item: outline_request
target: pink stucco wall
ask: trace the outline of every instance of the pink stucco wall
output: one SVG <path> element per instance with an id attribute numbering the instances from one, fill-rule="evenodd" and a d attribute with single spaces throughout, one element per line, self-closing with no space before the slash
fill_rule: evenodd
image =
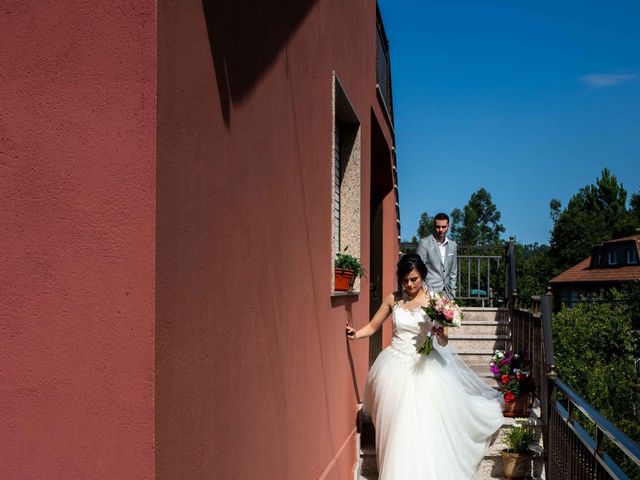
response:
<path id="1" fill-rule="evenodd" d="M 361 392 L 368 365 L 368 347 L 365 341 L 353 345 L 354 383 L 343 326 L 348 319 L 360 326 L 369 319 L 368 279 L 364 279 L 360 296 L 331 300 L 331 219 L 332 75 L 335 70 L 362 123 L 362 256 L 368 269 L 371 124 L 372 109 L 384 125 L 375 90 L 375 1 L 342 2 L 337 0 L 286 2 L 253 2 L 250 9 L 237 2 L 192 1 L 159 3 L 157 266 L 156 470 L 158 479 L 351 479 L 356 458 L 355 439 L 356 390 Z M 385 224 L 385 255 L 394 266 L 398 251 L 394 201 L 384 209 L 393 219 Z"/>
<path id="2" fill-rule="evenodd" d="M 361 255 L 368 269 L 371 172 L 371 118 L 382 126 L 383 143 L 392 144 L 391 133 L 375 93 L 375 1 L 304 0 L 242 3 L 189 0 L 181 2 L 8 2 L 0 13 L 0 194 L 4 252 L 0 256 L 0 414 L 0 479 L 65 479 L 348 479 L 355 463 L 355 412 L 369 360 L 366 341 L 347 346 L 343 333 L 346 320 L 362 327 L 369 317 L 368 278 L 364 278 L 359 296 L 331 298 L 331 81 L 335 70 L 362 125 Z M 383 198 L 383 291 L 392 290 L 398 250 L 394 194 Z"/>
<path id="3" fill-rule="evenodd" d="M 0 479 L 150 479 L 154 477 L 153 434 L 154 247 L 156 12 L 155 2 L 93 2 L 5 1 L 0 10 L 0 190 L 2 245 L 0 260 L 0 420 Z"/>

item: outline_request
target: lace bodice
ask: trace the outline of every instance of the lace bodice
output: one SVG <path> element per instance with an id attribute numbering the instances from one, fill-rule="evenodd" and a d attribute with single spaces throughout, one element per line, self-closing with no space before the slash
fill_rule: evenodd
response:
<path id="1" fill-rule="evenodd" d="M 413 310 L 407 310 L 395 303 L 392 313 L 392 337 L 390 349 L 399 356 L 408 360 L 420 358 L 420 355 L 416 351 L 417 346 L 423 342 L 432 325 L 430 318 L 424 312 L 420 307 Z"/>

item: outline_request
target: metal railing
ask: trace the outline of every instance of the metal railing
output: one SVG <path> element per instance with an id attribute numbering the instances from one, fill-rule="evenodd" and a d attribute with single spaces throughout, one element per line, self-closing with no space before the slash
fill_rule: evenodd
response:
<path id="1" fill-rule="evenodd" d="M 504 255 L 463 253 L 457 255 L 458 264 L 457 281 L 457 291 L 456 300 L 467 304 L 478 305 L 482 307 L 509 306 L 515 293 L 515 267 L 514 240 L 510 239 L 505 246 Z M 494 252 L 501 247 L 458 246 L 458 252 L 466 252 L 487 250 Z M 416 242 L 401 242 L 400 247 L 403 252 L 415 252 L 417 246 Z M 501 283 L 504 277 L 504 291 Z"/>
<path id="2" fill-rule="evenodd" d="M 630 478 L 614 461 L 607 452 L 605 438 L 639 466 L 640 464 L 640 447 L 611 423 L 560 379 L 556 377 L 549 379 L 550 391 L 547 435 L 548 463 L 548 479 L 626 479 Z M 582 417 L 590 425 L 583 425 L 575 418 L 578 411 L 582 413 Z M 564 397 L 566 405 L 558 399 L 560 394 Z M 595 439 L 587 430 L 595 430 Z"/>
<path id="3" fill-rule="evenodd" d="M 546 376 L 542 338 L 541 305 L 540 297 L 531 297 L 529 309 L 522 306 L 522 300 L 517 294 L 513 294 L 512 299 L 513 308 L 510 313 L 511 323 L 510 321 L 512 350 L 522 354 L 530 361 L 531 374 L 536 385 L 535 395 L 539 398 L 543 398 L 542 392 L 546 387 L 545 381 Z"/>
<path id="4" fill-rule="evenodd" d="M 457 300 L 463 300 L 474 301 L 481 304 L 482 307 L 488 306 L 492 307 L 496 304 L 502 303 L 503 299 L 495 293 L 500 290 L 494 289 L 500 274 L 501 263 L 502 257 L 493 255 L 458 255 L 458 272 L 457 279 L 458 289 L 456 297 Z"/>
<path id="5" fill-rule="evenodd" d="M 612 448 L 619 450 L 623 456 L 640 467 L 640 447 L 604 417 L 592 406 L 559 378 L 555 367 L 552 336 L 552 312 L 553 298 L 549 289 L 546 294 L 532 299 L 531 307 L 525 309 L 520 306 L 519 299 L 515 295 L 511 314 L 513 350 L 528 353 L 536 388 L 536 395 L 540 400 L 544 447 L 546 478 L 550 480 L 579 479 L 627 479 L 631 478 L 613 461 L 609 453 Z"/>

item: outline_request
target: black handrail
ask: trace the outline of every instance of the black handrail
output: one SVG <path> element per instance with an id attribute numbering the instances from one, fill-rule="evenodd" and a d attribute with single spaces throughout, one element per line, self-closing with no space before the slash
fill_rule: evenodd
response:
<path id="1" fill-rule="evenodd" d="M 633 461 L 640 466 L 640 446 L 637 444 L 602 415 L 579 395 L 568 385 L 559 378 L 550 379 L 567 398 L 569 402 L 579 410 L 594 423 L 597 431 L 605 435 Z M 604 454 L 604 448 L 602 444 L 602 435 L 596 434 L 594 454 L 601 456 Z M 574 422 L 567 413 L 565 420 L 569 422 Z"/>
<path id="2" fill-rule="evenodd" d="M 543 358 L 546 381 L 539 383 L 542 420 L 546 477 L 551 480 L 568 478 L 585 479 L 598 478 L 625 479 L 629 478 L 607 452 L 604 443 L 605 436 L 636 464 L 640 466 L 640 446 L 599 413 L 596 409 L 559 378 L 556 370 L 553 346 L 552 322 L 553 297 L 549 287 L 546 293 L 540 297 L 540 314 L 542 339 Z M 575 418 L 575 409 L 581 412 L 595 426 L 595 440 Z M 559 391 L 568 400 L 566 409 L 558 400 Z M 531 345 L 533 351 L 536 345 Z"/>

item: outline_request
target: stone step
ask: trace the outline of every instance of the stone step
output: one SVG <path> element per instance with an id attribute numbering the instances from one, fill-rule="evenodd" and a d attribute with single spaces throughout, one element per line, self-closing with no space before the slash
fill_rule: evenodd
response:
<path id="1" fill-rule="evenodd" d="M 460 335 L 449 332 L 449 340 L 455 351 L 459 354 L 469 351 L 487 353 L 490 357 L 496 349 L 505 349 L 510 342 L 510 335 Z"/>
<path id="2" fill-rule="evenodd" d="M 486 350 L 468 350 L 462 351 L 455 347 L 457 353 L 462 360 L 468 365 L 479 364 L 483 364 L 488 365 L 491 360 L 493 353 L 493 351 L 490 352 Z"/>
<path id="3" fill-rule="evenodd" d="M 479 377 L 488 385 L 497 390 L 501 389 L 500 388 L 500 383 L 498 379 L 493 375 L 489 369 L 488 363 L 476 362 L 468 363 L 467 362 L 467 366 Z M 465 360 L 463 357 L 463 361 Z"/>
<path id="4" fill-rule="evenodd" d="M 510 335 L 504 334 L 467 334 L 455 328 L 449 329 L 449 339 L 459 339 L 482 340 L 508 340 L 511 338 Z"/>
<path id="5" fill-rule="evenodd" d="M 493 376 L 493 375 L 489 368 L 489 364 L 488 363 L 484 363 L 480 362 L 482 363 L 468 363 L 467 365 L 479 376 Z"/>
<path id="6" fill-rule="evenodd" d="M 376 454 L 375 450 L 375 446 L 369 445 L 362 446 L 361 444 L 360 451 L 360 475 L 365 476 L 378 475 Z"/>
<path id="7" fill-rule="evenodd" d="M 497 335 L 509 335 L 509 323 L 507 322 L 472 320 L 468 321 L 463 319 L 462 325 L 457 328 L 449 328 L 449 334 L 453 333 L 461 335 L 471 335 L 475 334 L 484 335 L 488 335 L 492 334 Z"/>
<path id="8" fill-rule="evenodd" d="M 499 389 L 500 385 L 499 381 L 493 377 L 491 376 L 481 376 L 480 378 L 482 379 L 484 383 L 493 388 L 497 390 Z"/>
<path id="9" fill-rule="evenodd" d="M 509 310 L 501 308 L 463 307 L 462 310 L 464 321 L 508 321 L 509 317 Z"/>

